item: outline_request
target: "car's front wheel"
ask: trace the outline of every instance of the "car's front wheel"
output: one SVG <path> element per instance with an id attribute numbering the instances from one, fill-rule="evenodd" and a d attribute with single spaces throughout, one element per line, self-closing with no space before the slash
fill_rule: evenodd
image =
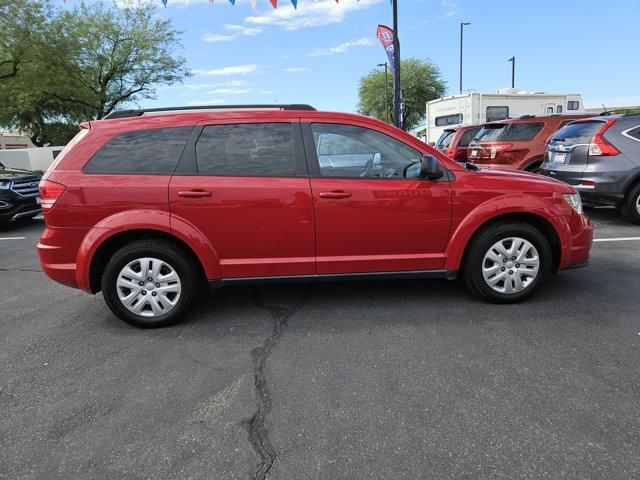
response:
<path id="1" fill-rule="evenodd" d="M 198 270 L 191 258 L 183 250 L 171 243 L 161 240 L 150 239 L 132 242 L 118 250 L 110 259 L 102 277 L 102 292 L 108 306 L 121 320 L 138 327 L 147 328 L 168 326 L 179 321 L 191 306 L 197 287 L 197 278 L 195 274 Z"/>
<path id="2" fill-rule="evenodd" d="M 463 267 L 463 278 L 468 288 L 479 297 L 494 303 L 513 303 L 522 301 L 530 297 L 541 285 L 552 268 L 552 252 L 548 241 L 540 231 L 529 224 L 517 222 L 509 222 L 494 225 L 484 229 L 473 239 L 468 248 Z"/>

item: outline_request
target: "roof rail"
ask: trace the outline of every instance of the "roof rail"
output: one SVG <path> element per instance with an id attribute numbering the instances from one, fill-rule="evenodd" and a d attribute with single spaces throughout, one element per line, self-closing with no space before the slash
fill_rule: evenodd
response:
<path id="1" fill-rule="evenodd" d="M 158 108 L 122 110 L 114 111 L 102 118 L 105 119 L 112 119 L 134 117 L 141 116 L 145 114 L 156 114 L 176 112 L 187 112 L 201 110 L 223 110 L 246 109 L 269 109 L 292 110 L 298 110 L 315 111 L 316 109 L 310 105 L 306 104 L 247 104 L 245 105 L 209 105 L 187 106 Z"/>
<path id="2" fill-rule="evenodd" d="M 518 118 L 521 119 L 535 118 L 535 115 L 527 114 L 528 115 L 523 115 Z"/>

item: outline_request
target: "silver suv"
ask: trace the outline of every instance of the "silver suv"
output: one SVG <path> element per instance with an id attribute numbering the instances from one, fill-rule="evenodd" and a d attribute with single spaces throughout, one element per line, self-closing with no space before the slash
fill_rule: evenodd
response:
<path id="1" fill-rule="evenodd" d="M 585 205 L 614 205 L 618 207 L 623 216 L 633 223 L 640 225 L 640 115 L 618 116 L 610 115 L 575 121 L 558 130 L 549 140 L 540 174 L 561 180 L 572 185 L 579 190 Z"/>

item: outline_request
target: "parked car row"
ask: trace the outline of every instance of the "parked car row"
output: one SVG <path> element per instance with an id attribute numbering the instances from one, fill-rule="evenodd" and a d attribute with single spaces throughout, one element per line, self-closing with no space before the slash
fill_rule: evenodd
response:
<path id="1" fill-rule="evenodd" d="M 444 132 L 436 144 L 438 149 L 454 160 L 493 169 L 522 170 L 556 178 L 572 185 L 579 191 L 586 206 L 615 205 L 626 219 L 640 225 L 640 115 L 623 116 L 617 115 L 585 116 L 552 115 L 544 117 L 526 116 L 519 118 L 487 123 L 480 128 L 476 126 L 452 128 Z"/>
<path id="2" fill-rule="evenodd" d="M 407 133 L 379 121 L 358 115 L 319 112 L 307 105 L 262 106 L 217 109 L 210 107 L 116 112 L 102 120 L 87 122 L 44 175 L 40 188 L 46 226 L 37 249 L 44 272 L 57 282 L 92 293 L 101 292 L 110 309 L 122 320 L 144 328 L 174 324 L 185 314 L 201 287 L 266 282 L 385 278 L 461 277 L 474 295 L 494 303 L 511 303 L 526 300 L 543 284 L 548 274 L 585 265 L 592 245 L 593 226 L 584 214 L 576 187 L 544 177 L 460 164 Z M 456 142 L 464 145 L 470 134 Z"/>

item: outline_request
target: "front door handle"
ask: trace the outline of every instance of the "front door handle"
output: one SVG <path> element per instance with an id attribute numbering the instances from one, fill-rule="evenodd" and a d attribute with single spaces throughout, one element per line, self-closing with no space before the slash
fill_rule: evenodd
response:
<path id="1" fill-rule="evenodd" d="M 178 190 L 177 195 L 181 197 L 192 198 L 201 198 L 210 197 L 212 196 L 212 192 L 199 189 L 195 189 L 193 190 L 183 191 L 179 191 Z"/>
<path id="2" fill-rule="evenodd" d="M 349 198 L 351 197 L 351 193 L 345 191 L 341 191 L 335 190 L 337 191 L 324 192 L 320 192 L 319 195 L 320 198 L 335 199 L 340 199 Z"/>

